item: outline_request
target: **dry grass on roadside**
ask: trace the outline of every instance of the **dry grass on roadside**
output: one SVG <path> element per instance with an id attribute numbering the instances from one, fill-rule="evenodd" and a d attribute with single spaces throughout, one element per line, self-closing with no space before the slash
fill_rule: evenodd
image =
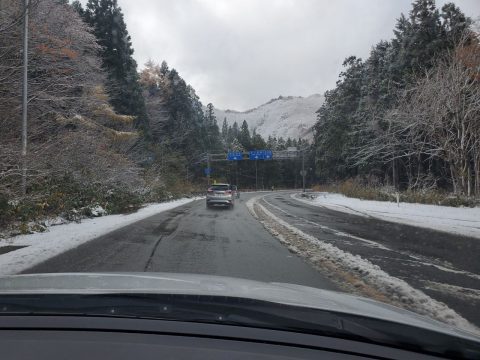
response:
<path id="1" fill-rule="evenodd" d="M 357 198 L 364 200 L 387 201 L 396 202 L 396 193 L 392 187 L 371 186 L 365 185 L 354 179 L 349 179 L 341 182 L 330 184 L 317 184 L 312 187 L 315 192 L 326 192 L 339 193 L 348 197 Z M 438 205 L 456 207 L 476 207 L 480 201 L 470 197 L 461 196 L 435 190 L 408 190 L 399 192 L 400 202 Z"/>

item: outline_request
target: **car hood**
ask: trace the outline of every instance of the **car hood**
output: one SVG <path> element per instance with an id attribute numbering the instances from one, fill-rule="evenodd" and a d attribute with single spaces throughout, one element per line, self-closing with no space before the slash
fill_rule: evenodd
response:
<path id="1" fill-rule="evenodd" d="M 173 294 L 222 296 L 254 299 L 295 306 L 305 307 L 354 315 L 389 321 L 435 331 L 454 336 L 458 336 L 479 342 L 480 338 L 476 335 L 458 328 L 409 311 L 370 299 L 333 291 L 286 283 L 269 283 L 229 277 L 193 274 L 163 273 L 57 273 L 53 274 L 35 274 L 4 276 L 0 278 L 0 295 L 13 294 L 127 294 L 140 293 Z"/>

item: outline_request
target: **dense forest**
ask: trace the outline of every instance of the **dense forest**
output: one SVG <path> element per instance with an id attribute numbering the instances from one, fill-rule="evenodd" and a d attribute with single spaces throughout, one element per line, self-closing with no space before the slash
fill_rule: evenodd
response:
<path id="1" fill-rule="evenodd" d="M 389 186 L 397 190 L 412 191 L 444 191 L 463 196 L 480 196 L 480 52 L 479 33 L 472 30 L 472 22 L 454 4 L 446 4 L 440 9 L 436 8 L 434 0 L 415 0 L 408 16 L 401 15 L 395 27 L 393 40 L 380 42 L 373 47 L 368 58 L 363 60 L 354 56 L 346 58 L 336 87 L 325 94 L 326 101 L 318 111 L 318 120 L 315 126 L 315 140 L 313 146 L 317 176 L 319 181 L 326 183 L 352 179 L 366 186 L 374 187 Z"/>
<path id="2" fill-rule="evenodd" d="M 92 208 L 100 207 L 109 213 L 129 211 L 148 201 L 157 201 L 204 190 L 207 181 L 204 173 L 206 153 L 221 153 L 233 149 L 249 150 L 269 148 L 281 150 L 291 146 L 306 146 L 305 141 L 299 140 L 270 138 L 266 140 L 248 128 L 248 123 L 219 126 L 211 103 L 204 107 L 194 89 L 185 82 L 177 71 L 165 62 L 158 64 L 150 60 L 140 72 L 133 56 L 134 51 L 122 11 L 116 0 L 89 0 L 84 7 L 77 1 L 70 3 L 66 0 L 31 0 L 29 5 L 28 92 L 28 121 L 27 156 L 21 154 L 22 44 L 24 11 L 23 3 L 15 0 L 0 0 L 0 127 L 0 226 L 21 222 L 28 229 L 27 222 L 49 215 L 60 215 L 71 220 L 92 214 Z M 230 163 L 214 163 L 212 177 L 215 181 L 237 182 L 241 188 L 280 186 L 299 186 L 299 162 L 291 161 L 258 164 L 258 179 L 256 183 L 254 162 Z M 21 186 L 23 163 L 26 169 L 26 192 Z"/>
<path id="3" fill-rule="evenodd" d="M 433 0 L 415 0 L 408 16 L 401 15 L 396 24 L 393 40 L 376 43 L 366 61 L 353 56 L 347 58 L 335 88 L 326 92 L 324 105 L 319 109 L 313 145 L 301 139 L 263 138 L 245 122 L 229 124 L 226 119 L 216 119 L 213 104 L 203 105 L 195 91 L 176 70 L 164 61 L 149 61 L 140 71 L 133 57 L 134 51 L 122 11 L 116 0 L 88 0 L 84 7 L 77 1 L 70 3 L 66 0 L 31 0 L 29 5 L 28 92 L 28 149 L 26 157 L 21 154 L 22 43 L 24 11 L 22 3 L 15 0 L 0 0 L 0 188 L 0 226 L 58 214 L 71 219 L 91 214 L 91 208 L 100 207 L 110 213 L 129 211 L 148 201 L 159 201 L 205 189 L 206 154 L 221 154 L 231 150 L 245 151 L 258 149 L 283 150 L 293 146 L 309 150 L 306 165 L 308 184 L 338 182 L 349 179 L 370 187 L 389 187 L 410 191 L 439 190 L 472 197 L 480 195 L 480 47 L 478 34 L 472 28 L 472 22 L 452 3 L 437 9 Z M 212 180 L 236 183 L 240 188 L 301 187 L 301 159 L 278 161 L 261 161 L 215 162 L 212 166 Z M 23 163 L 26 169 L 26 191 L 21 187 Z"/>

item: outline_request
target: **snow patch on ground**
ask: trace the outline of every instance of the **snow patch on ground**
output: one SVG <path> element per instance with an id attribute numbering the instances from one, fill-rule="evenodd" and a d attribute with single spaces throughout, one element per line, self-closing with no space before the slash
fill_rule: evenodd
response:
<path id="1" fill-rule="evenodd" d="M 5 246 L 26 246 L 23 248 L 0 255 L 0 275 L 9 275 L 21 272 L 46 260 L 98 237 L 122 227 L 164 211 L 183 205 L 195 200 L 194 198 L 176 200 L 171 202 L 147 205 L 135 213 L 124 215 L 112 215 L 83 220 L 81 223 L 71 223 L 58 225 L 49 227 L 47 232 L 26 235 L 22 235 L 0 240 L 0 247 Z"/>
<path id="2" fill-rule="evenodd" d="M 307 256 L 319 260 L 332 261 L 342 268 L 354 274 L 362 279 L 365 283 L 370 284 L 380 291 L 390 299 L 394 305 L 402 304 L 405 308 L 458 327 L 471 332 L 477 333 L 480 331 L 464 318 L 444 304 L 433 299 L 421 291 L 414 288 L 404 281 L 398 278 L 394 277 L 383 271 L 380 267 L 361 257 L 342 250 L 330 244 L 324 242 L 304 232 L 281 219 L 275 215 L 259 203 L 257 197 L 248 201 L 246 205 L 253 215 L 258 218 L 258 214 L 255 211 L 254 206 L 257 206 L 265 215 L 276 223 L 310 244 L 311 248 Z M 294 244 L 292 244 L 289 248 L 294 249 Z"/>
<path id="3" fill-rule="evenodd" d="M 303 218 L 299 218 L 296 216 L 287 212 L 279 207 L 272 204 L 263 197 L 263 200 L 268 206 L 286 214 L 288 216 L 292 218 L 297 218 L 304 222 L 315 226 L 327 231 L 333 235 L 350 238 L 361 241 L 364 245 L 388 251 L 395 252 L 405 255 L 413 259 L 409 261 L 422 265 L 432 266 L 441 271 L 464 275 L 476 279 L 480 279 L 480 275 L 463 270 L 461 270 L 454 268 L 449 264 L 439 264 L 437 259 L 428 258 L 417 254 L 415 255 L 411 253 L 402 251 L 398 249 L 394 250 L 390 248 L 371 240 L 365 239 L 348 233 L 342 232 L 318 223 Z M 300 223 L 294 223 L 291 225 L 303 225 Z M 407 259 L 402 261 L 408 261 Z"/>
<path id="4" fill-rule="evenodd" d="M 372 217 L 392 222 L 404 224 L 472 237 L 480 238 L 480 208 L 460 208 L 432 205 L 405 203 L 398 204 L 393 202 L 362 200 L 354 198 L 350 198 L 340 194 L 330 193 L 317 193 L 314 199 L 301 198 L 296 194 L 292 194 L 292 198 L 305 203 L 351 214 Z"/>
<path id="5" fill-rule="evenodd" d="M 258 217 L 256 213 L 254 208 L 254 204 L 257 202 L 260 197 L 258 195 L 257 197 L 253 197 L 246 202 L 245 204 L 247 208 L 250 212 L 255 218 L 259 218 Z"/>
<path id="6" fill-rule="evenodd" d="M 307 219 L 301 218 L 301 220 L 305 222 L 320 228 L 329 232 L 334 235 L 354 239 L 363 242 L 364 244 L 373 248 L 377 248 L 385 250 L 392 251 L 393 250 L 385 246 L 374 241 L 362 238 L 345 232 L 339 231 L 333 228 L 311 221 Z M 285 213 L 288 216 L 295 218 L 297 218 L 296 216 L 285 211 L 279 207 L 274 205 L 269 202 L 263 197 L 263 201 L 271 207 L 276 209 L 281 212 Z"/>
<path id="7" fill-rule="evenodd" d="M 479 302 L 480 300 L 480 290 L 459 286 L 431 281 L 425 281 L 424 283 L 426 288 L 430 290 L 437 291 L 448 294 L 465 299 L 465 300 Z"/>
<path id="8" fill-rule="evenodd" d="M 107 212 L 104 208 L 99 205 L 96 205 L 96 206 L 90 209 L 91 215 L 94 217 L 104 216 L 108 213 Z"/>

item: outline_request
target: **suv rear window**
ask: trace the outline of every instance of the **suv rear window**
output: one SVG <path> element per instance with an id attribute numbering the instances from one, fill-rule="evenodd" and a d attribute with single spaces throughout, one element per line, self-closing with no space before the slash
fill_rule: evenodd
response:
<path id="1" fill-rule="evenodd" d="M 212 190 L 217 191 L 225 191 L 230 189 L 229 185 L 212 185 L 211 188 Z"/>

